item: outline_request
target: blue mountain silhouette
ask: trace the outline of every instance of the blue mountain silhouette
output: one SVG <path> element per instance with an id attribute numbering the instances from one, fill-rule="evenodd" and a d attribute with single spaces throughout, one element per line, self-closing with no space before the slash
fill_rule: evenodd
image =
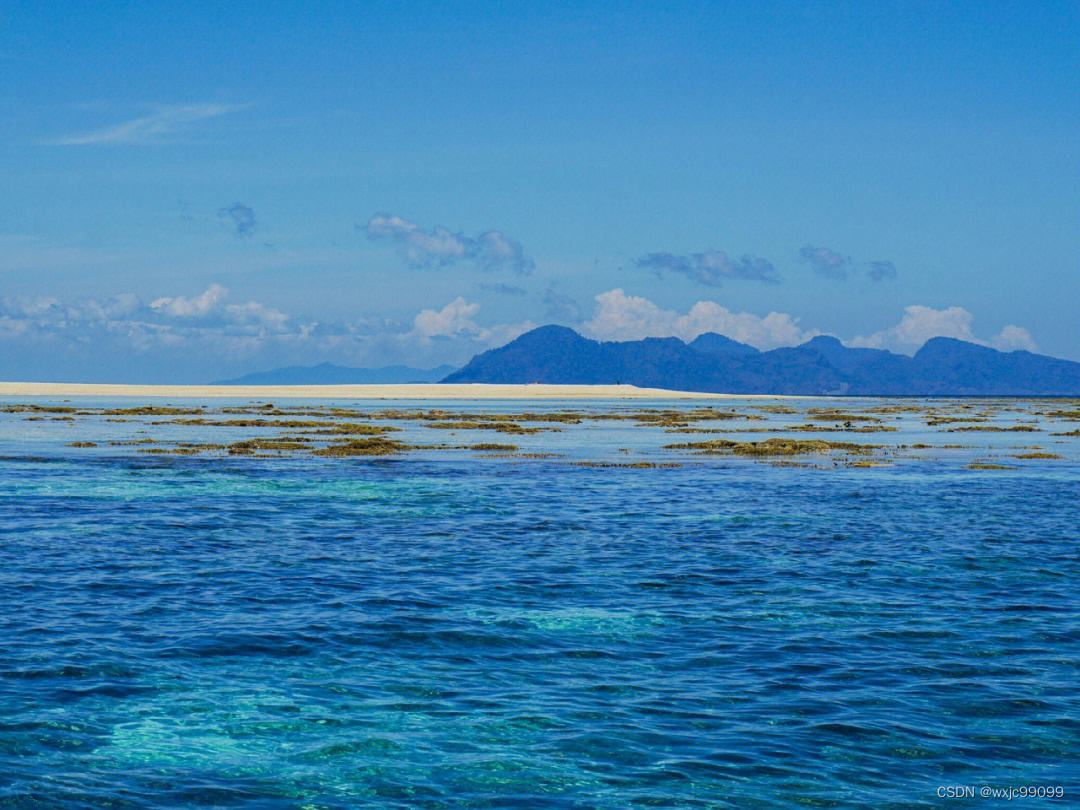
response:
<path id="1" fill-rule="evenodd" d="M 622 383 L 679 390 L 739 393 L 829 395 L 1080 395 L 1080 363 L 1020 351 L 1004 352 L 961 340 L 939 337 L 928 340 L 913 357 L 883 350 L 845 347 L 836 337 L 818 336 L 799 346 L 761 351 L 718 334 L 705 333 L 688 344 L 674 337 L 606 343 L 585 338 L 569 328 L 550 324 L 527 332 L 506 345 L 475 356 L 467 365 L 444 378 L 444 382 L 601 384 Z"/>

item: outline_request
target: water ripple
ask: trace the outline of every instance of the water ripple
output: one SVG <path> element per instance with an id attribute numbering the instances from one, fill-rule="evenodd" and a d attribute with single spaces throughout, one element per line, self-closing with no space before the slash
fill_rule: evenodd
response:
<path id="1" fill-rule="evenodd" d="M 938 784 L 1061 784 L 1075 797 L 1080 769 L 1080 606 L 1077 601 L 1080 482 L 1053 468 L 993 479 L 928 470 L 813 471 L 744 464 L 649 470 L 575 468 L 569 465 L 419 460 L 392 464 L 153 461 L 118 456 L 77 463 L 70 458 L 0 459 L 0 807 L 596 807 L 932 806 Z"/>

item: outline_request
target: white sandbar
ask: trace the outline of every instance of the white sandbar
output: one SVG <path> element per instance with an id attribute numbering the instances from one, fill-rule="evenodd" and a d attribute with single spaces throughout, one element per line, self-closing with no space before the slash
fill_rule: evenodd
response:
<path id="1" fill-rule="evenodd" d="M 441 399 L 485 400 L 490 399 L 729 399 L 748 398 L 752 395 L 691 392 L 621 385 L 480 384 L 271 385 L 142 385 L 120 384 L 0 382 L 0 396 L 38 396 L 61 397 L 79 396 L 124 397 L 219 398 L 383 399 L 404 400 Z"/>

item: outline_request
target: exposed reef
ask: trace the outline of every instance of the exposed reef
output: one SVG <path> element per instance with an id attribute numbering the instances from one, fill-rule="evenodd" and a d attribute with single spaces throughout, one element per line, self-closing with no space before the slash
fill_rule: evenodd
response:
<path id="1" fill-rule="evenodd" d="M 622 436 L 626 430 L 706 435 L 702 440 L 663 444 L 642 452 L 651 457 L 615 461 L 610 458 L 573 458 L 589 451 L 571 450 L 569 463 L 606 468 L 643 468 L 683 463 L 656 458 L 657 454 L 751 459 L 785 466 L 871 468 L 946 458 L 940 451 L 959 450 L 958 460 L 972 469 L 1023 469 L 972 455 L 980 448 L 934 441 L 888 444 L 847 441 L 843 434 L 948 433 L 1042 433 L 1064 438 L 1080 436 L 1080 430 L 1072 427 L 1080 413 L 1069 400 L 1057 405 L 1037 401 L 985 399 L 904 402 L 845 400 L 842 405 L 748 402 L 726 407 L 711 405 L 648 408 L 619 404 L 610 407 L 518 411 L 321 405 L 282 406 L 268 402 L 221 407 L 162 404 L 124 407 L 76 407 L 67 404 L 19 403 L 0 405 L 0 412 L 36 421 L 65 420 L 65 445 L 92 453 L 127 450 L 153 456 L 214 456 L 240 459 L 385 457 L 421 453 L 430 458 L 465 451 L 487 459 L 562 459 L 567 453 L 550 453 L 541 434 L 557 431 L 600 431 L 593 436 Z M 455 433 L 485 432 L 520 437 L 522 444 L 486 440 L 439 442 L 424 438 L 427 430 Z M 1062 456 L 1038 446 L 1001 448 L 1016 461 L 1060 460 Z M 126 425 L 110 429 L 111 436 L 94 433 L 71 437 L 71 422 Z M 632 452 L 626 447 L 595 445 L 600 454 Z M 754 440 L 739 434 L 759 434 Z M 570 435 L 568 449 L 577 445 Z"/>
<path id="2" fill-rule="evenodd" d="M 727 453 L 746 456 L 788 456 L 815 453 L 827 453 L 833 451 L 841 451 L 851 454 L 865 455 L 880 447 L 876 445 L 866 445 L 848 442 L 836 442 L 820 440 L 802 440 L 786 438 L 772 438 L 756 442 L 740 442 L 724 439 L 708 441 L 665 445 L 665 449 L 691 450 L 702 454 L 717 453 Z"/>
<path id="3" fill-rule="evenodd" d="M 383 456 L 392 455 L 404 452 L 413 448 L 401 442 L 383 438 L 368 438 L 335 443 L 312 451 L 313 455 L 327 457 L 376 456 Z"/>

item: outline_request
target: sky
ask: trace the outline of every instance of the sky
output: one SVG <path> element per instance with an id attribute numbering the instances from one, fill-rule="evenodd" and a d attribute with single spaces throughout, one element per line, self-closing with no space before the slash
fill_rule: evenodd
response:
<path id="1" fill-rule="evenodd" d="M 944 335 L 1080 360 L 1080 5 L 1074 2 L 428 3 L 0 2 L 0 379 L 156 382 L 201 382 L 284 365 L 331 362 L 354 366 L 458 364 L 541 323 L 562 323 L 598 340 L 717 332 L 768 350 L 832 333 L 846 343 L 912 353 L 930 336 Z"/>

